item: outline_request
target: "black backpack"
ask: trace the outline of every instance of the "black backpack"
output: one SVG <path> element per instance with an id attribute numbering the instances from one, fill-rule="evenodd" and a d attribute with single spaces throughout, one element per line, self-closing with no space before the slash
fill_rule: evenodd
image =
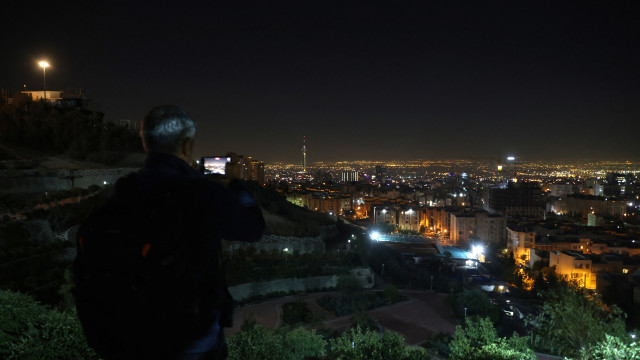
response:
<path id="1" fill-rule="evenodd" d="M 135 173 L 118 180 L 114 195 L 103 205 L 96 209 L 80 227 L 77 240 L 78 253 L 74 266 L 75 287 L 73 291 L 79 316 L 89 344 L 104 358 L 176 358 L 187 345 L 207 334 L 220 308 L 231 309 L 232 301 L 226 288 L 215 243 L 214 226 L 207 226 L 198 210 L 200 189 L 207 184 L 205 179 L 184 179 L 165 183 L 150 191 L 141 187 L 139 174 Z"/>

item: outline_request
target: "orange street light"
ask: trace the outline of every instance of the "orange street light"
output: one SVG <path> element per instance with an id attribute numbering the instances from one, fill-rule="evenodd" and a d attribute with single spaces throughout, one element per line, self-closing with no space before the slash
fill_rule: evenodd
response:
<path id="1" fill-rule="evenodd" d="M 46 61 L 40 61 L 39 64 L 39 66 L 43 68 L 43 87 L 44 99 L 46 103 L 46 68 L 50 66 L 48 62 Z"/>

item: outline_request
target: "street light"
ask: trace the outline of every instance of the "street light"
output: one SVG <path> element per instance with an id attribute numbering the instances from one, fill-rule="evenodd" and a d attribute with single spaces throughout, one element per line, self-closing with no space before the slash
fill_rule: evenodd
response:
<path id="1" fill-rule="evenodd" d="M 43 68 L 43 87 L 44 99 L 46 103 L 46 68 L 50 66 L 48 62 L 46 61 L 40 61 L 39 64 L 39 66 Z"/>

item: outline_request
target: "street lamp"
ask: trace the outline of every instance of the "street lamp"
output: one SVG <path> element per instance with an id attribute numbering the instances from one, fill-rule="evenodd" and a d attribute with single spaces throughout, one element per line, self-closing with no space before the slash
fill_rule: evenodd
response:
<path id="1" fill-rule="evenodd" d="M 46 68 L 50 66 L 48 62 L 46 61 L 40 61 L 39 64 L 39 66 L 43 68 L 43 87 L 44 99 L 46 103 Z"/>

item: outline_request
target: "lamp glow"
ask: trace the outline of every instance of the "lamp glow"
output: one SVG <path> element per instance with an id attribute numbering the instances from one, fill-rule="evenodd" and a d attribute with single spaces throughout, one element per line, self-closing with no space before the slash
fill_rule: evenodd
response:
<path id="1" fill-rule="evenodd" d="M 484 254 L 484 247 L 481 245 L 473 245 L 471 251 L 472 249 L 472 255 L 473 253 L 474 257 L 478 258 L 479 256 Z"/>
<path id="2" fill-rule="evenodd" d="M 43 68 L 43 97 L 46 103 L 46 68 L 50 66 L 48 62 L 46 61 L 41 61 L 37 64 L 39 64 L 39 66 Z"/>

